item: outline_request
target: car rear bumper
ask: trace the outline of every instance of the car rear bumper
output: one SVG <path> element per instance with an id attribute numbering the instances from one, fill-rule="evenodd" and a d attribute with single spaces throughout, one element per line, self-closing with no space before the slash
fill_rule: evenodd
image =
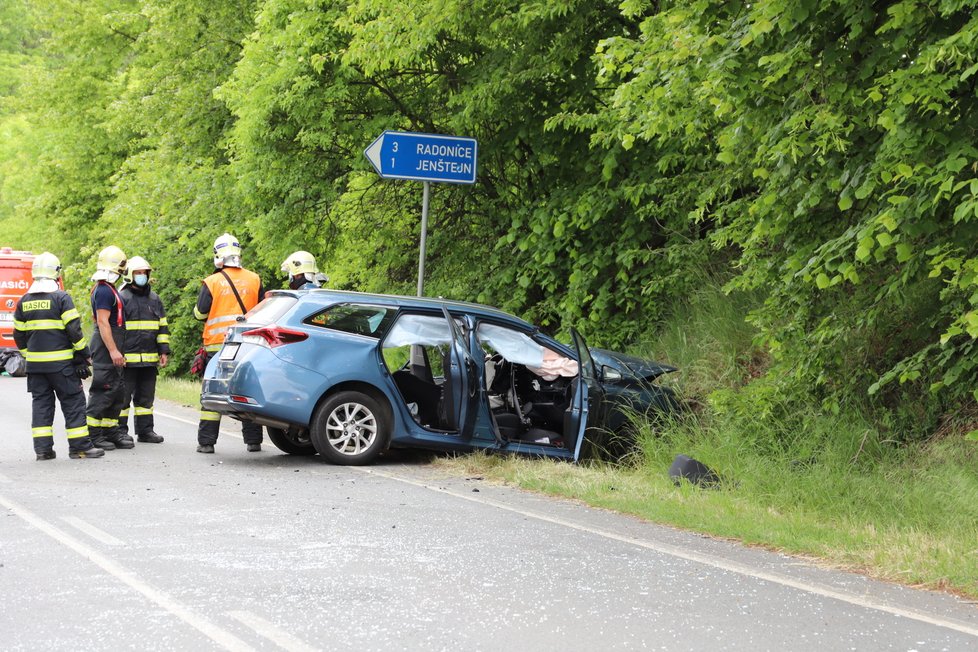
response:
<path id="1" fill-rule="evenodd" d="M 227 394 L 205 393 L 201 395 L 201 405 L 203 409 L 221 414 L 242 421 L 254 422 L 260 425 L 278 428 L 287 428 L 293 425 L 305 425 L 303 424 L 294 424 L 254 411 L 262 406 L 253 406 L 233 401 Z"/>

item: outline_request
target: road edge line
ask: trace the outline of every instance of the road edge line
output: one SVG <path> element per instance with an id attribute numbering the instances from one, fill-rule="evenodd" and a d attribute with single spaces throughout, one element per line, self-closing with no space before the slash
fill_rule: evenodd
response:
<path id="1" fill-rule="evenodd" d="M 0 494 L 0 506 L 5 507 L 30 525 L 89 560 L 120 581 L 180 619 L 224 648 L 233 652 L 247 652 L 255 650 L 231 633 L 190 611 L 165 593 L 140 580 L 136 575 L 61 530 L 30 511 Z"/>
<path id="2" fill-rule="evenodd" d="M 375 475 L 476 503 L 483 504 L 531 518 L 592 534 L 730 572 L 833 599 L 860 607 L 891 614 L 959 632 L 971 636 L 978 637 L 978 627 L 957 621 L 938 617 L 911 609 L 894 606 L 837 590 L 823 585 L 807 582 L 777 573 L 757 570 L 742 564 L 705 553 L 691 552 L 669 544 L 654 542 L 627 536 L 528 510 L 515 507 L 487 498 L 465 494 L 376 470 L 354 466 L 350 468 L 367 475 Z"/>

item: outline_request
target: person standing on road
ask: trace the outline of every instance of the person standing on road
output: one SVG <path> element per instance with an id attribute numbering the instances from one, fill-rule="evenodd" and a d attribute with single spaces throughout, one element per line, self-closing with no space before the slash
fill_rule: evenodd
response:
<path id="1" fill-rule="evenodd" d="M 198 320 L 205 321 L 203 333 L 203 344 L 207 354 L 205 365 L 222 346 L 228 327 L 262 300 L 265 292 L 259 276 L 241 267 L 241 246 L 233 235 L 226 233 L 215 240 L 213 262 L 217 271 L 204 279 L 193 314 Z M 219 413 L 201 409 L 198 430 L 198 453 L 214 453 L 214 447 L 217 442 L 221 418 Z M 260 452 L 263 437 L 261 425 L 242 421 L 243 438 L 249 452 Z"/>
<path id="2" fill-rule="evenodd" d="M 282 264 L 281 270 L 288 274 L 289 288 L 293 290 L 304 289 L 313 289 L 321 287 L 321 282 L 326 278 L 320 274 L 314 256 L 308 252 L 300 250 L 292 253 Z"/>
<path id="3" fill-rule="evenodd" d="M 92 287 L 91 297 L 92 311 L 95 324 L 91 345 L 94 372 L 89 392 L 87 419 L 90 434 L 94 445 L 107 451 L 117 448 L 129 449 L 135 446 L 133 440 L 126 434 L 121 433 L 118 426 L 119 415 L 125 404 L 125 393 L 124 368 L 126 363 L 123 351 L 125 343 L 125 317 L 123 301 L 115 287 L 127 267 L 126 255 L 118 246 L 108 246 L 100 252 L 97 263 L 97 270 L 91 279 L 97 283 Z"/>
<path id="4" fill-rule="evenodd" d="M 154 431 L 153 407 L 158 371 L 158 367 L 166 367 L 170 353 L 168 325 L 161 299 L 150 287 L 151 266 L 143 257 L 135 256 L 129 260 L 125 283 L 119 293 L 123 301 L 126 327 L 124 355 L 126 364 L 124 373 L 125 387 L 124 407 L 119 418 L 119 431 L 128 436 L 128 419 L 130 403 L 134 403 L 134 430 L 138 443 L 162 443 L 165 439 Z"/>
<path id="5" fill-rule="evenodd" d="M 34 451 L 39 462 L 57 458 L 53 443 L 53 427 L 56 398 L 61 404 L 69 447 L 69 457 L 75 459 L 103 457 L 104 451 L 93 446 L 86 424 L 86 404 L 82 378 L 88 377 L 89 349 L 85 342 L 78 313 L 71 298 L 59 285 L 61 265 L 57 257 L 47 251 L 34 258 L 32 266 L 33 283 L 17 303 L 14 313 L 14 340 L 27 364 L 27 388 L 32 397 L 32 430 Z"/>

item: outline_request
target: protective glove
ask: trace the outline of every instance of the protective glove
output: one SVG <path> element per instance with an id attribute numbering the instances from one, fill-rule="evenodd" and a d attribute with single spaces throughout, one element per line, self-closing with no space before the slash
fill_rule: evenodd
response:
<path id="1" fill-rule="evenodd" d="M 92 374 L 90 368 L 87 364 L 75 365 L 75 371 L 78 377 L 82 380 L 89 378 Z"/>

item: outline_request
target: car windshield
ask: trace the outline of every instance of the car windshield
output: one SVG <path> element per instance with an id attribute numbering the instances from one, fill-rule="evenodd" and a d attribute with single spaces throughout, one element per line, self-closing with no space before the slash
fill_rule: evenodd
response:
<path id="1" fill-rule="evenodd" d="M 287 295 L 277 295 L 268 297 L 251 309 L 246 315 L 246 321 L 251 324 L 269 324 L 274 322 L 286 313 L 297 301 L 295 297 Z"/>
<path id="2" fill-rule="evenodd" d="M 487 323 L 481 323 L 477 329 L 477 336 L 480 343 L 490 347 L 511 362 L 536 367 L 541 367 L 544 357 L 544 347 L 538 344 L 525 334 L 506 328 Z"/>

